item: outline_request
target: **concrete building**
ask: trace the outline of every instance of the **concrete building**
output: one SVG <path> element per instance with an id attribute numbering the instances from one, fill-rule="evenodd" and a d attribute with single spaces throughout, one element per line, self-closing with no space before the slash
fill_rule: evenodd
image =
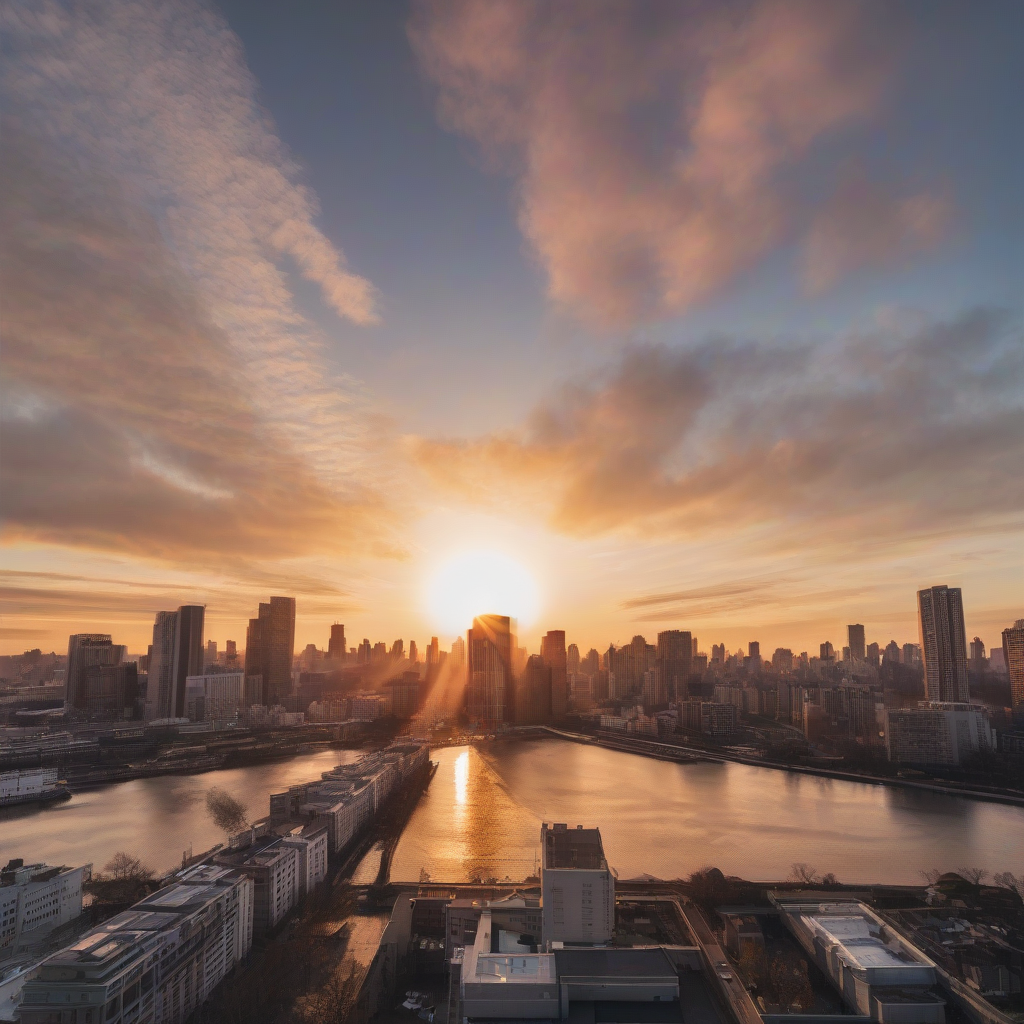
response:
<path id="1" fill-rule="evenodd" d="M 549 630 L 541 640 L 541 657 L 550 674 L 550 711 L 552 719 L 557 721 L 565 717 L 569 701 L 567 671 L 567 654 L 564 630 Z"/>
<path id="2" fill-rule="evenodd" d="M 260 602 L 257 617 L 248 621 L 244 669 L 246 678 L 260 676 L 262 681 L 262 696 L 258 702 L 270 706 L 280 703 L 291 691 L 291 675 L 294 646 L 296 602 L 292 597 L 271 597 L 269 602 Z"/>
<path id="3" fill-rule="evenodd" d="M 76 868 L 52 867 L 42 863 L 26 865 L 19 859 L 12 859 L 0 873 L 0 950 L 13 948 L 21 940 L 35 941 L 43 938 L 55 929 L 77 918 L 82 913 L 82 885 L 91 878 L 91 864 Z"/>
<path id="4" fill-rule="evenodd" d="M 865 631 L 863 624 L 852 624 L 847 626 L 848 634 L 848 644 L 852 660 L 857 661 L 864 661 L 866 656 Z"/>
<path id="5" fill-rule="evenodd" d="M 670 700 L 686 697 L 687 692 L 687 684 L 692 668 L 693 649 L 692 636 L 689 631 L 675 630 L 658 632 L 656 647 L 657 665 L 661 671 L 663 683 Z"/>
<path id="6" fill-rule="evenodd" d="M 518 946 L 525 936 L 533 940 L 529 945 L 535 953 L 541 942 L 542 926 L 542 915 L 541 902 L 539 898 L 514 894 L 494 900 L 478 899 L 454 899 L 447 901 L 445 911 L 446 956 L 450 958 L 458 946 L 471 946 L 475 941 L 482 914 L 487 910 L 491 915 L 492 929 L 506 932 L 505 945 L 513 939 Z"/>
<path id="7" fill-rule="evenodd" d="M 930 701 L 966 703 L 969 699 L 966 635 L 961 590 L 942 585 L 918 591 L 920 643 L 925 675 L 925 694 Z"/>
<path id="8" fill-rule="evenodd" d="M 496 926 L 491 910 L 483 910 L 474 942 L 454 957 L 453 967 L 458 976 L 462 1016 L 471 1019 L 638 1020 L 679 1021 L 679 968 L 665 948 L 566 948 L 544 953 L 501 950 L 499 937 L 507 933 Z M 655 1002 L 665 1005 L 645 1011 L 636 1005 Z M 624 1004 L 625 1017 L 607 1004 Z"/>
<path id="9" fill-rule="evenodd" d="M 68 712 L 115 712 L 122 718 L 125 709 L 132 709 L 138 693 L 136 665 L 126 665 L 126 646 L 113 644 L 109 634 L 76 634 L 69 637 L 67 668 L 65 674 L 65 699 Z"/>
<path id="10" fill-rule="evenodd" d="M 20 1010 L 22 1024 L 129 1024 L 136 1021 L 157 1024 L 181 1024 L 203 1003 L 226 974 L 248 954 L 252 940 L 253 880 L 223 867 L 202 865 L 181 872 L 176 883 L 165 887 L 43 961 L 36 976 L 24 986 Z"/>
<path id="11" fill-rule="evenodd" d="M 275 930 L 298 903 L 301 896 L 300 852 L 296 843 L 286 843 L 276 835 L 257 836 L 243 846 L 217 855 L 214 859 L 215 863 L 250 878 L 253 883 L 253 906 L 252 929 L 254 937 L 262 937 Z"/>
<path id="12" fill-rule="evenodd" d="M 613 936 L 615 919 L 615 882 L 605 858 L 599 828 L 586 829 L 581 825 L 571 829 L 564 823 L 544 824 L 541 830 L 541 878 L 543 915 L 542 940 L 547 949 L 554 943 L 601 943 L 609 941 Z"/>
<path id="13" fill-rule="evenodd" d="M 824 972 L 853 1012 L 887 1024 L 945 1024 L 945 1003 L 933 990 L 938 980 L 933 962 L 863 904 L 854 902 L 826 904 L 787 899 L 783 896 L 772 896 L 782 912 L 782 919 L 808 955 Z"/>
<path id="14" fill-rule="evenodd" d="M 1015 720 L 1024 718 L 1024 619 L 1017 619 L 1013 626 L 1002 631 L 1002 646 L 1003 660 L 1010 680 L 1012 708 Z"/>
<path id="15" fill-rule="evenodd" d="M 510 720 L 513 709 L 511 700 L 514 677 L 512 657 L 516 645 L 512 630 L 512 621 L 508 616 L 484 615 L 475 618 L 467 638 L 468 671 L 467 678 L 467 712 L 470 719 L 487 729 L 497 728 Z"/>
<path id="16" fill-rule="evenodd" d="M 175 612 L 158 611 L 154 625 L 146 694 L 146 721 L 185 717 L 186 705 L 186 681 L 188 677 L 202 675 L 204 667 L 203 633 L 205 610 L 203 606 L 182 606 Z"/>
<path id="17" fill-rule="evenodd" d="M 186 681 L 186 692 L 185 713 L 190 721 L 227 721 L 235 718 L 244 705 L 244 689 L 245 677 L 243 672 L 225 672 L 219 673 L 187 676 Z"/>
<path id="18" fill-rule="evenodd" d="M 526 665 L 516 684 L 514 718 L 517 725 L 534 725 L 548 723 L 552 717 L 552 669 L 539 654 L 528 657 Z"/>
<path id="19" fill-rule="evenodd" d="M 885 713 L 885 740 L 889 760 L 901 763 L 921 765 L 959 765 L 974 752 L 995 749 L 995 734 L 987 717 L 979 705 L 936 702 L 922 702 L 915 708 L 887 709 Z"/>

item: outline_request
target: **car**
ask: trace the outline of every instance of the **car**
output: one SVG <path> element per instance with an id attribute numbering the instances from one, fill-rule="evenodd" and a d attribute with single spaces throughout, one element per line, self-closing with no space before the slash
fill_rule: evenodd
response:
<path id="1" fill-rule="evenodd" d="M 731 981 L 733 977 L 727 961 L 720 961 L 715 964 L 715 969 L 720 979 L 727 981 Z"/>

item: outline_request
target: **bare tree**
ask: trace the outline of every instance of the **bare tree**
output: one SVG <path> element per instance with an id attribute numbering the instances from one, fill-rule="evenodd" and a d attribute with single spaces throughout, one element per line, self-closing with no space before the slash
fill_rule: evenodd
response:
<path id="1" fill-rule="evenodd" d="M 819 883 L 819 877 L 815 868 L 804 862 L 796 862 L 791 865 L 791 876 L 794 880 L 808 885 Z"/>
<path id="2" fill-rule="evenodd" d="M 933 868 L 928 870 L 922 870 L 919 872 L 929 886 L 935 886 L 942 874 L 938 869 Z"/>
<path id="3" fill-rule="evenodd" d="M 106 865 L 103 871 L 94 874 L 87 888 L 100 902 L 113 903 L 133 903 L 147 894 L 154 879 L 154 872 L 139 859 L 124 851 L 118 851 Z"/>
<path id="4" fill-rule="evenodd" d="M 1024 898 L 1024 877 L 1020 878 L 1015 877 L 1010 871 L 996 873 L 993 877 L 993 880 L 996 885 L 1009 890 Z"/>
<path id="5" fill-rule="evenodd" d="M 215 787 L 208 791 L 206 799 L 207 810 L 214 823 L 229 836 L 250 827 L 247 806 L 233 797 L 224 790 Z"/>
<path id="6" fill-rule="evenodd" d="M 987 869 L 972 867 L 959 867 L 958 872 L 962 877 L 976 887 L 980 887 L 981 883 L 989 874 Z"/>
<path id="7" fill-rule="evenodd" d="M 841 884 L 835 874 L 830 872 L 822 876 L 821 881 L 821 885 L 828 887 L 836 887 Z"/>

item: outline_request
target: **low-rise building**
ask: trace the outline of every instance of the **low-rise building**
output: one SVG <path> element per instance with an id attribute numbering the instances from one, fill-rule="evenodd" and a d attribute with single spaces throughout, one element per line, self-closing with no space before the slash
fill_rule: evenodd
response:
<path id="1" fill-rule="evenodd" d="M 35 977 L 24 985 L 20 1010 L 22 1024 L 127 1024 L 146 1021 L 155 1024 L 180 1024 L 203 1003 L 226 974 L 248 954 L 252 940 L 253 880 L 226 868 L 213 865 L 201 865 L 181 872 L 175 883 L 156 892 L 41 962 Z"/>
<path id="2" fill-rule="evenodd" d="M 945 1002 L 934 990 L 938 980 L 933 962 L 865 905 L 858 902 L 821 903 L 790 899 L 783 895 L 774 895 L 774 900 L 782 912 L 782 919 L 808 955 L 823 970 L 853 1012 L 887 1024 L 945 1024 Z"/>
<path id="3" fill-rule="evenodd" d="M 41 939 L 55 929 L 77 918 L 82 913 L 82 885 L 91 878 L 91 864 L 75 868 L 50 866 L 42 863 L 26 865 L 19 859 L 12 859 L 0 873 L 0 949 L 11 948 L 24 938 Z"/>

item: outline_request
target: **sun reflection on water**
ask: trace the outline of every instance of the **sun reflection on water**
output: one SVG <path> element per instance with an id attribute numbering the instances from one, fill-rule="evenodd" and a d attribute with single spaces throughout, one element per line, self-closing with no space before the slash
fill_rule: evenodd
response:
<path id="1" fill-rule="evenodd" d="M 467 802 L 467 791 L 469 776 L 469 754 L 468 750 L 461 753 L 456 760 L 454 767 L 455 797 L 457 805 L 464 807 Z"/>

